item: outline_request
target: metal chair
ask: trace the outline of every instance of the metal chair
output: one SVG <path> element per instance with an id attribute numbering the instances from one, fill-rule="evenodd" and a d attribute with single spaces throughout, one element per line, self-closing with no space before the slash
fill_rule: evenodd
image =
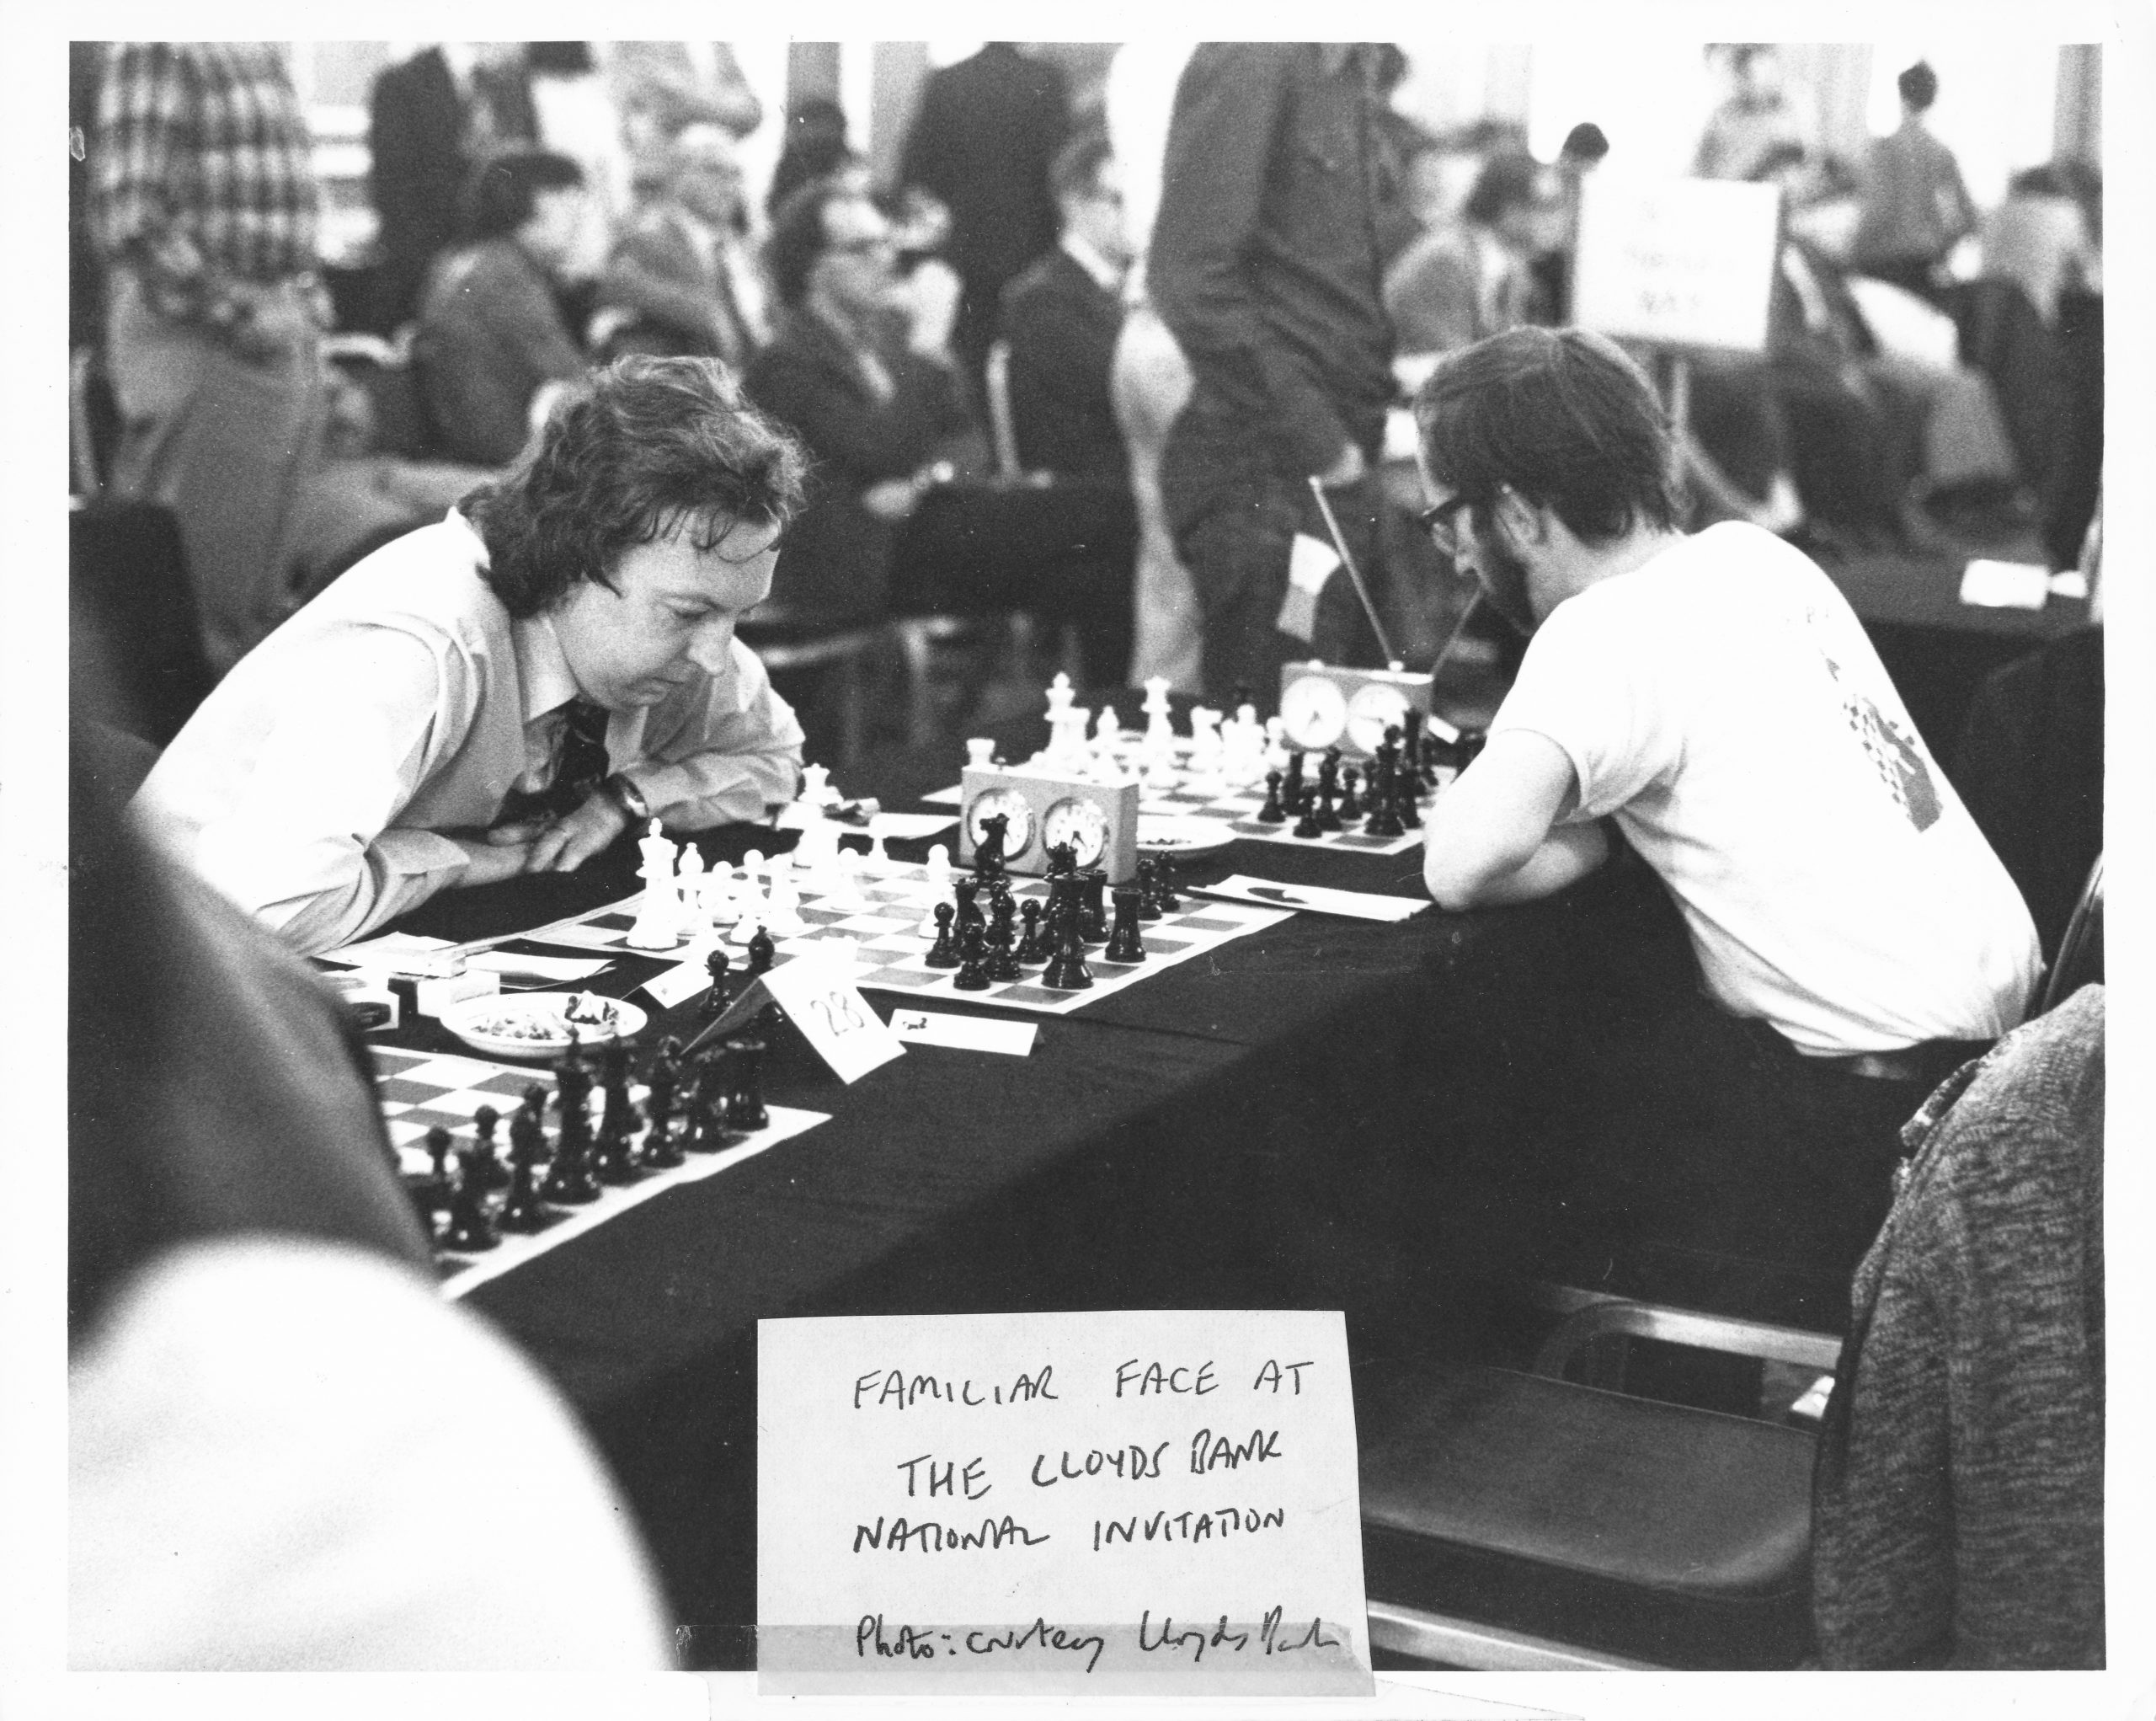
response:
<path id="1" fill-rule="evenodd" d="M 1780 1667 L 1802 1660 L 1811 1646 L 1809 1552 L 1812 1436 L 1808 1430 L 1654 1401 L 1561 1378 L 1573 1356 L 1613 1339 L 1646 1338 L 1831 1371 L 1839 1344 L 1824 1335 L 1609 1299 L 1579 1309 L 1544 1344 L 1534 1373 L 1452 1365 L 1360 1384 L 1376 1425 L 1362 1456 L 1362 1516 L 1372 1646 L 1425 1663 L 1484 1670 Z"/>

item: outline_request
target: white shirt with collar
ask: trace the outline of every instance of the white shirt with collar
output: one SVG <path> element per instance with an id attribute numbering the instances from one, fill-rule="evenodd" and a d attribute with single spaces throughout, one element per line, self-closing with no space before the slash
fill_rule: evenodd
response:
<path id="1" fill-rule="evenodd" d="M 1102 291 L 1113 297 L 1122 297 L 1126 273 L 1076 232 L 1065 231 L 1059 240 L 1059 249 L 1076 262 Z"/>
<path id="2" fill-rule="evenodd" d="M 216 688 L 161 757 L 135 802 L 150 830 L 185 864 L 306 954 L 328 949 L 367 933 L 456 881 L 467 863 L 442 832 L 476 833 L 492 825 L 512 788 L 544 786 L 566 705 L 579 692 L 547 617 L 514 621 L 481 576 L 487 552 L 476 531 L 453 510 L 443 521 L 399 538 L 360 563 L 272 633 Z M 760 820 L 797 790 L 803 734 L 753 653 L 737 640 L 723 674 L 695 677 L 655 707 L 611 713 L 606 737 L 611 767 L 627 776 L 668 827 L 685 831 Z"/>

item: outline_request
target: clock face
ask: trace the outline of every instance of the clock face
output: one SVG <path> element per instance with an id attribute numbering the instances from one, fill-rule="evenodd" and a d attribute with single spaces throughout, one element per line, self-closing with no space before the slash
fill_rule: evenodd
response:
<path id="1" fill-rule="evenodd" d="M 1033 819 L 1030 805 L 1021 794 L 1008 788 L 990 788 L 976 796 L 967 812 L 967 834 L 977 852 L 985 839 L 985 820 L 999 813 L 1006 818 L 1003 852 L 1006 860 L 1015 860 L 1025 854 L 1032 843 Z"/>
<path id="2" fill-rule="evenodd" d="M 1349 740 L 1364 751 L 1374 755 L 1384 740 L 1386 727 L 1396 724 L 1406 733 L 1411 722 L 1408 700 L 1397 688 L 1381 683 L 1371 683 L 1360 689 L 1348 706 L 1347 730 Z"/>
<path id="3" fill-rule="evenodd" d="M 1082 869 L 1097 863 L 1104 851 L 1108 832 L 1107 815 L 1097 801 L 1075 796 L 1059 799 L 1048 809 L 1042 822 L 1042 837 L 1045 847 L 1067 843 L 1073 851 L 1076 865 Z"/>
<path id="4" fill-rule="evenodd" d="M 1280 714 L 1286 735 L 1294 746 L 1307 751 L 1331 746 L 1339 740 L 1347 719 L 1347 703 L 1340 689 L 1331 679 L 1319 675 L 1308 675 L 1289 683 L 1283 692 Z"/>

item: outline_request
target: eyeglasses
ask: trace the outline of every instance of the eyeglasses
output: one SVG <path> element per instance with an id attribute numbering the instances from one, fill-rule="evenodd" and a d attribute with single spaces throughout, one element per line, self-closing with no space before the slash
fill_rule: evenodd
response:
<path id="1" fill-rule="evenodd" d="M 1459 542 L 1454 516 L 1470 504 L 1467 496 L 1457 494 L 1419 512 L 1417 517 L 1419 524 L 1441 553 L 1449 559 L 1456 559 L 1459 549 Z"/>

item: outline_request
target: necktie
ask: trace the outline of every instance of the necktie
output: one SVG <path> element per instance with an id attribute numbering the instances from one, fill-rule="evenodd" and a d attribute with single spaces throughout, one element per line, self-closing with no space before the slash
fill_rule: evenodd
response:
<path id="1" fill-rule="evenodd" d="M 604 708 L 580 698 L 563 708 L 564 714 L 556 738 L 552 774 L 546 786 L 536 791 L 512 789 L 496 820 L 497 824 L 536 822 L 560 817 L 580 806 L 608 773 L 610 762 L 605 740 L 608 714 Z"/>

